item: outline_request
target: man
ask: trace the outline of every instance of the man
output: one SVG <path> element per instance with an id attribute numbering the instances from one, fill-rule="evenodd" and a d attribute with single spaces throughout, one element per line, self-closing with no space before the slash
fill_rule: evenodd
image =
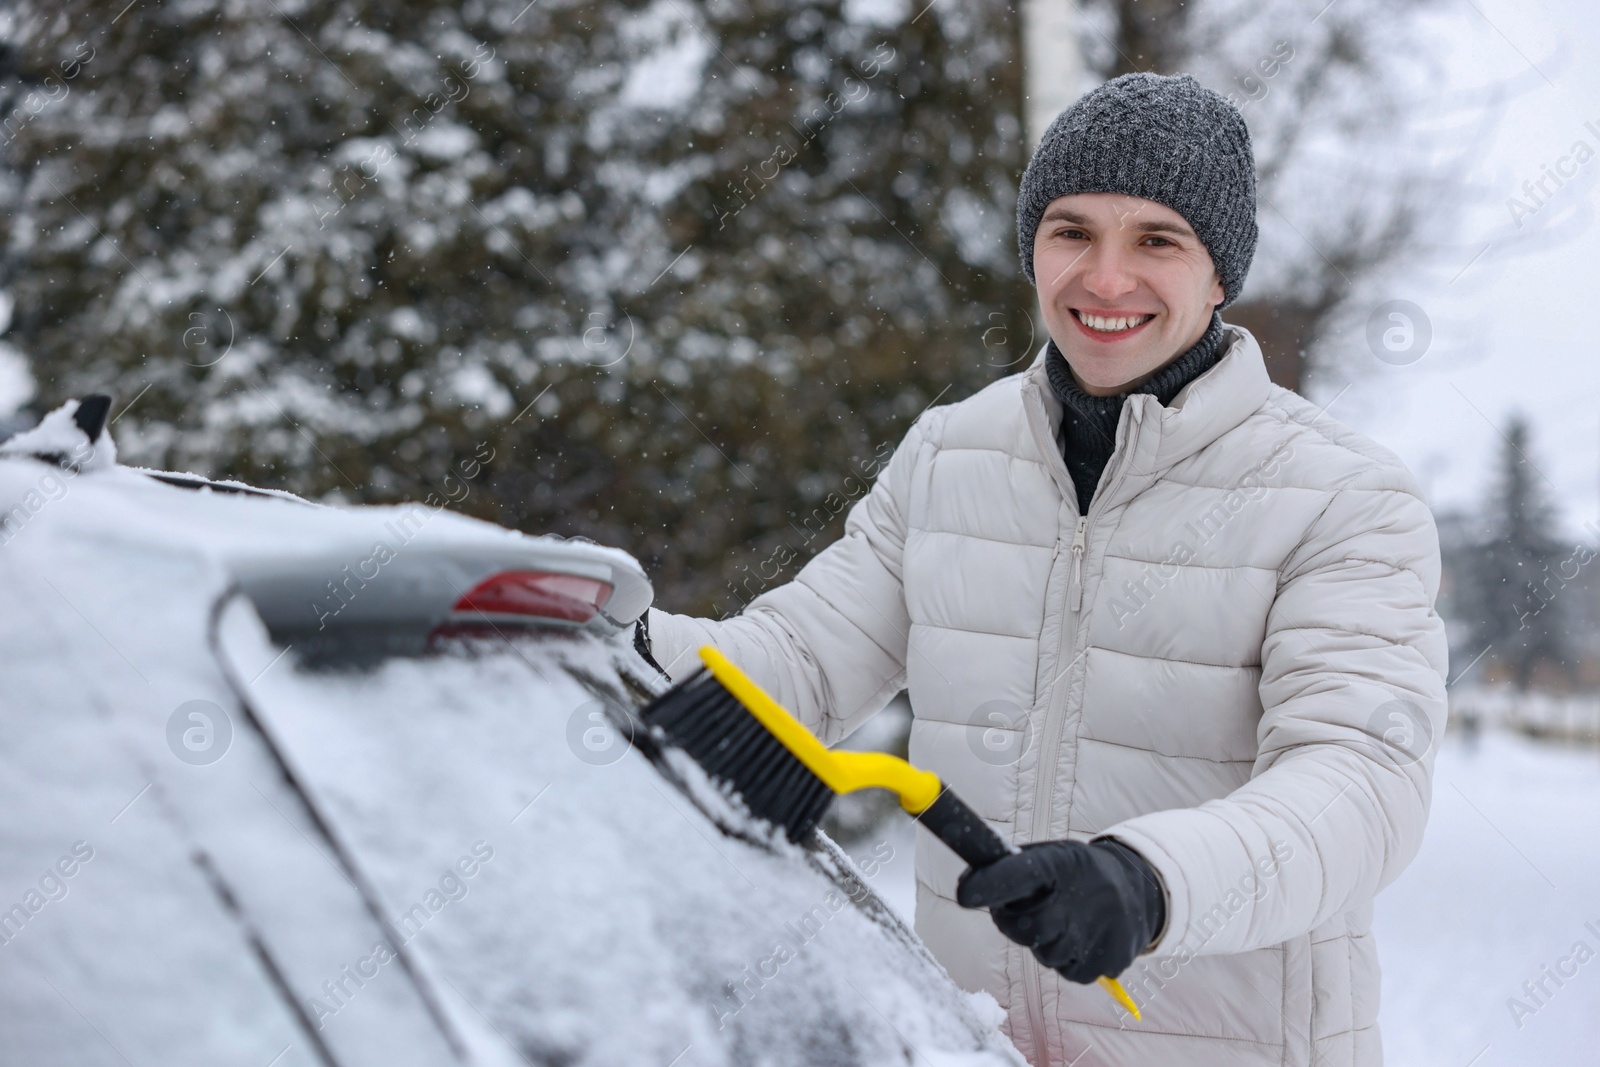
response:
<path id="1" fill-rule="evenodd" d="M 1191 78 L 1139 74 L 1120 76 L 1066 108 L 1045 134 L 1021 180 L 1017 216 L 1022 268 L 1035 287 L 1051 338 L 1029 369 L 918 418 L 869 493 L 849 513 L 843 537 L 737 617 L 717 622 L 651 611 L 647 633 L 669 674 L 688 671 L 700 644 L 716 645 L 831 743 L 907 687 L 914 712 L 910 758 L 937 773 L 1022 851 L 976 872 L 919 830 L 916 929 L 959 985 L 996 996 L 1018 1049 L 1034 1064 L 1302 1065 L 1368 1067 L 1381 1063 L 1371 900 L 1418 851 L 1431 795 L 1432 742 L 1444 729 L 1446 641 L 1434 604 L 1440 574 L 1436 529 L 1414 481 L 1395 456 L 1269 381 L 1257 340 L 1216 313 L 1237 299 L 1256 246 L 1254 169 L 1248 132 L 1236 108 Z M 1136 1022 L 1090 982 L 1119 975 L 1144 1011 Z"/>

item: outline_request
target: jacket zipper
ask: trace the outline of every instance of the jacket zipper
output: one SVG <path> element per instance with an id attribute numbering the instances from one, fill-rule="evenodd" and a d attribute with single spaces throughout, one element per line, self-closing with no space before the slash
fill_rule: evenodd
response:
<path id="1" fill-rule="evenodd" d="M 1074 657 L 1052 683 L 1051 701 L 1042 739 L 1030 841 L 1044 840 L 1049 828 L 1049 817 L 1053 799 L 1055 766 L 1065 712 L 1065 700 L 1071 684 L 1061 676 L 1077 664 Z M 1067 592 L 1068 606 L 1072 614 L 1070 626 L 1064 626 L 1063 658 L 1075 648 L 1081 623 L 1083 584 L 1083 560 L 1086 553 L 1088 528 L 1095 501 L 1091 500 L 1089 511 L 1078 517 L 1074 534 Z M 1044 1054 L 1048 1043 L 1047 1033 L 1044 1027 L 1042 967 L 1029 951 L 1023 954 L 1024 984 L 1036 1052 Z M 1119 468 L 1101 500 L 1111 497 L 1125 477 L 1126 453 L 1132 452 L 1136 428 L 1134 424 L 1129 430 Z M 1135 413 L 1129 412 L 1134 423 L 1141 421 Z"/>
<path id="2" fill-rule="evenodd" d="M 1068 600 L 1070 610 L 1075 613 L 1081 611 L 1083 586 L 1082 579 L 1082 566 L 1086 545 L 1086 534 L 1088 519 L 1086 514 L 1079 517 L 1072 547 L 1072 558 L 1068 589 Z"/>

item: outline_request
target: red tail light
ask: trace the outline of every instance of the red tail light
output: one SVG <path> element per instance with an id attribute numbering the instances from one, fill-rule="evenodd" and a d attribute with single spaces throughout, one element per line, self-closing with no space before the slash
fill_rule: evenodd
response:
<path id="1" fill-rule="evenodd" d="M 469 622 L 481 613 L 491 616 L 516 616 L 559 620 L 582 624 L 587 622 L 603 609 L 614 589 L 610 583 L 597 579 L 573 575 L 539 571 L 518 570 L 502 572 L 485 579 L 462 597 L 453 607 L 453 614 L 463 622 Z"/>

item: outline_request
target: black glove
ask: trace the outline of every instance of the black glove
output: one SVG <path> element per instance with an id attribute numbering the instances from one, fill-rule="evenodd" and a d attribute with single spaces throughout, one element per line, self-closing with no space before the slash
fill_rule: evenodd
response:
<path id="1" fill-rule="evenodd" d="M 1101 976 L 1118 977 L 1151 942 L 1165 922 L 1164 891 L 1160 877 L 1138 853 L 1114 840 L 1104 839 L 1088 844 L 1063 839 L 1022 845 L 1022 850 L 981 868 L 967 870 L 957 883 L 957 903 L 968 908 L 988 907 L 998 929 L 1010 939 L 1031 949 L 1039 961 L 1075 983 L 1091 983 Z"/>

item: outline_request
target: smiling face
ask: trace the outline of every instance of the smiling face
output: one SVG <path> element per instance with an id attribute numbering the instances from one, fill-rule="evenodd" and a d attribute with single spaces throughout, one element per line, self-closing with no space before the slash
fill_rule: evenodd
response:
<path id="1" fill-rule="evenodd" d="M 1033 255 L 1037 294 L 1049 333 L 1068 362 L 1080 386 L 1091 395 L 1112 395 L 1139 385 L 1199 340 L 1209 324 L 1213 308 L 1224 300 L 1224 288 L 1208 251 L 1181 215 L 1154 201 L 1112 193 L 1082 193 L 1058 197 L 1047 206 L 1036 233 Z"/>

